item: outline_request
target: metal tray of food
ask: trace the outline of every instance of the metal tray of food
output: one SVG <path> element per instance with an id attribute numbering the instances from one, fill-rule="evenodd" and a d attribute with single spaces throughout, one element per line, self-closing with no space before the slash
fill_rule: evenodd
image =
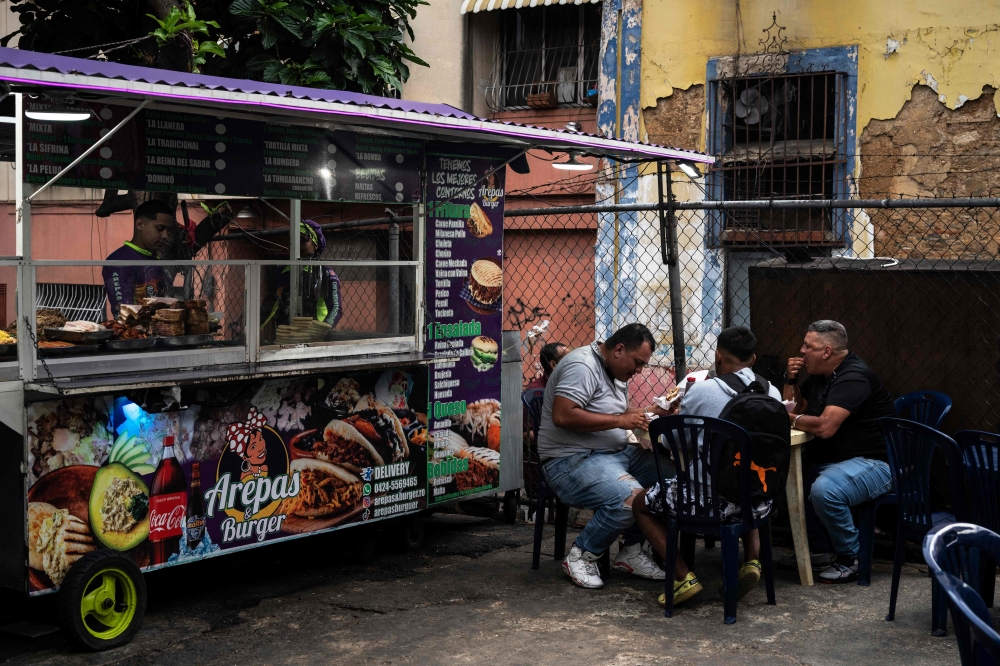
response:
<path id="1" fill-rule="evenodd" d="M 0 357 L 5 357 L 10 356 L 16 353 L 17 342 L 13 343 L 5 344 L 0 345 Z"/>
<path id="2" fill-rule="evenodd" d="M 181 348 L 192 347 L 207 344 L 212 342 L 213 338 L 212 334 L 195 334 L 197 335 L 174 336 L 160 337 L 156 338 L 158 347 L 171 348 Z"/>
<path id="3" fill-rule="evenodd" d="M 69 331 L 59 328 L 45 328 L 44 332 L 46 339 L 76 343 L 91 343 L 106 340 L 113 336 L 113 331 L 109 329 L 104 329 L 100 331 L 85 332 L 73 331 Z"/>
<path id="4" fill-rule="evenodd" d="M 75 344 L 67 347 L 56 347 L 50 348 L 40 347 L 38 351 L 39 356 L 48 357 L 93 353 L 99 350 L 99 344 Z"/>
<path id="5" fill-rule="evenodd" d="M 132 351 L 149 349 L 155 346 L 157 338 L 153 337 L 147 337 L 147 338 L 115 340 L 108 340 L 106 346 L 109 351 Z"/>

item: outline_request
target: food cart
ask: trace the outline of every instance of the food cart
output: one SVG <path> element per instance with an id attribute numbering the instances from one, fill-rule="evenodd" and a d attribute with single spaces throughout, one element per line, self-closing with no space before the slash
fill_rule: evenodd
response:
<path id="1" fill-rule="evenodd" d="M 15 103 L 2 128 L 13 129 L 15 179 L 14 256 L 0 260 L 0 284 L 15 296 L 13 342 L 0 340 L 0 493 L 3 499 L 0 585 L 36 596 L 60 590 L 59 610 L 70 640 L 87 649 L 107 649 L 131 640 L 146 607 L 142 573 L 310 534 L 391 519 L 419 538 L 419 515 L 445 503 L 518 489 L 521 485 L 520 334 L 502 328 L 503 215 L 506 167 L 524 170 L 527 149 L 631 160 L 708 160 L 697 154 L 587 135 L 483 120 L 448 106 L 156 70 L 0 48 L 0 81 Z M 56 188 L 85 188 L 180 197 L 184 214 L 177 227 L 190 256 L 109 261 L 57 242 L 69 232 L 53 214 Z M 167 274 L 164 293 L 128 288 L 118 309 L 104 301 L 121 271 L 155 264 Z M 240 210 L 197 244 L 194 216 L 216 221 L 224 204 Z M 56 258 L 32 256 L 42 231 L 61 252 Z"/>

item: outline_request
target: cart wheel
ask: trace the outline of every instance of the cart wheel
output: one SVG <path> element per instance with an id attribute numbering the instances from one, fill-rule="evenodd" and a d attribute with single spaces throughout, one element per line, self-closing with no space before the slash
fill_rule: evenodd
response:
<path id="1" fill-rule="evenodd" d="M 71 567 L 59 591 L 58 607 L 63 628 L 68 640 L 79 648 L 92 651 L 100 651 L 119 647 L 129 642 L 137 632 L 144 616 L 146 605 L 146 587 L 140 571 L 131 560 L 113 551 L 103 550 L 87 554 Z"/>
<path id="2" fill-rule="evenodd" d="M 402 553 L 417 551 L 422 547 L 425 539 L 425 531 L 422 516 L 418 514 L 401 519 L 398 525 L 399 531 L 395 539 L 398 551 Z"/>
<path id="3" fill-rule="evenodd" d="M 508 524 L 512 524 L 516 521 L 517 510 L 519 499 L 519 490 L 507 490 L 504 496 L 503 509 L 504 520 Z"/>

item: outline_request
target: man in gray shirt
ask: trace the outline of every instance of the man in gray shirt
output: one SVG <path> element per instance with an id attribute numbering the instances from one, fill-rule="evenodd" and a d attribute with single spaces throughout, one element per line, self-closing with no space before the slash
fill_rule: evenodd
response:
<path id="1" fill-rule="evenodd" d="M 594 510 L 594 515 L 577 539 L 563 563 L 564 570 L 574 583 L 584 588 L 599 588 L 603 586 L 596 562 L 623 532 L 632 530 L 612 565 L 614 569 L 662 581 L 666 575 L 641 544 L 641 535 L 633 529 L 632 500 L 657 479 L 649 441 L 642 440 L 645 448 L 627 446 L 630 429 L 647 429 L 648 421 L 644 410 L 629 407 L 627 382 L 647 365 L 655 347 L 655 339 L 643 324 L 635 323 L 621 328 L 603 343 L 596 343 L 571 351 L 557 365 L 546 387 L 538 437 L 538 450 L 546 480 L 563 503 Z"/>

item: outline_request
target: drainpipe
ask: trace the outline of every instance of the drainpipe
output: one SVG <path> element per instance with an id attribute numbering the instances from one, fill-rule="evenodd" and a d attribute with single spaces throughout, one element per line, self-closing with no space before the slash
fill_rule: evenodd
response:
<path id="1" fill-rule="evenodd" d="M 661 206 L 659 210 L 660 224 L 661 258 L 668 270 L 670 307 L 675 361 L 675 384 L 679 386 L 682 379 L 687 373 L 680 270 L 678 256 L 677 224 L 672 189 L 672 180 L 669 166 L 665 169 L 662 161 L 657 161 L 657 179 L 659 199 Z M 666 206 L 664 206 L 664 176 L 666 176 Z"/>

